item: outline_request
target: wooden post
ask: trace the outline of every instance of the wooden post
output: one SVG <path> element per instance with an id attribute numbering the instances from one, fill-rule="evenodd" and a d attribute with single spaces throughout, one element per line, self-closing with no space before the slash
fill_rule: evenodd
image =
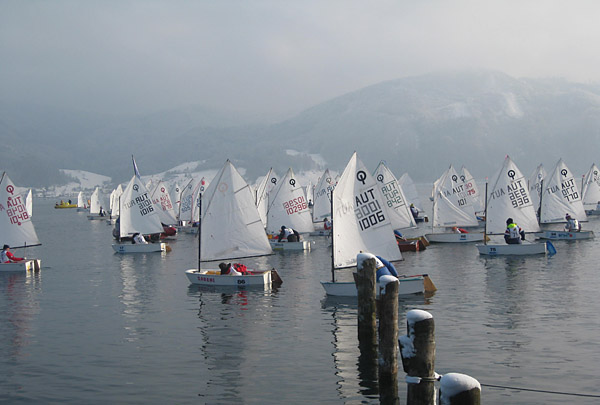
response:
<path id="1" fill-rule="evenodd" d="M 380 404 L 399 404 L 398 389 L 398 309 L 399 305 L 398 298 L 399 281 L 394 276 L 382 276 L 379 282 L 381 290 L 379 305 L 379 372 Z"/>
<path id="2" fill-rule="evenodd" d="M 475 379 L 467 375 L 456 373 L 448 373 L 443 376 L 440 381 L 440 404 L 457 405 L 480 405 L 481 388 L 480 383 Z"/>
<path id="3" fill-rule="evenodd" d="M 376 348 L 377 347 L 376 310 L 376 263 L 374 258 L 369 258 L 365 260 L 361 260 L 362 254 L 359 254 L 357 272 L 355 275 L 355 281 L 357 288 L 358 310 L 358 336 L 360 344 L 364 344 L 371 345 Z"/>
<path id="4" fill-rule="evenodd" d="M 435 339 L 434 323 L 432 315 L 426 311 L 418 310 L 412 310 L 407 313 L 407 335 L 401 336 L 399 340 L 404 371 L 407 373 L 407 403 L 413 405 L 435 405 L 435 373 L 434 369 L 435 357 Z"/>

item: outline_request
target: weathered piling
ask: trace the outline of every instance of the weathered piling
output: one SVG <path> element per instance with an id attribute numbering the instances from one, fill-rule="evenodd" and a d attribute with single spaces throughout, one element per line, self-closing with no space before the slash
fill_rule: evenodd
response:
<path id="1" fill-rule="evenodd" d="M 419 310 L 412 310 L 407 313 L 407 334 L 400 337 L 399 341 L 404 371 L 407 373 L 407 403 L 411 405 L 431 405 L 435 404 L 435 373 L 434 369 L 435 361 L 435 331 L 433 318 L 431 314 L 425 311 Z"/>
<path id="2" fill-rule="evenodd" d="M 379 312 L 379 372 L 380 404 L 399 404 L 398 389 L 398 307 L 399 309 L 398 296 L 399 282 L 397 278 L 393 276 L 382 276 L 379 282 L 381 291 L 378 308 Z"/>
<path id="3" fill-rule="evenodd" d="M 440 405 L 480 405 L 481 388 L 480 383 L 475 379 L 467 375 L 456 373 L 448 373 L 443 376 L 440 381 Z"/>
<path id="4" fill-rule="evenodd" d="M 372 255 L 363 254 L 359 254 L 357 258 L 357 273 L 355 273 L 355 282 L 357 287 L 358 313 L 358 332 L 359 344 L 364 345 L 372 345 L 376 350 L 377 344 L 376 293 L 376 262 Z"/>

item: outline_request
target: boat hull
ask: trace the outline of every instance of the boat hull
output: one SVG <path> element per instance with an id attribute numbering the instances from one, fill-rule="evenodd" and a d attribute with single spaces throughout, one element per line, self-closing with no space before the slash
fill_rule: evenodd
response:
<path id="1" fill-rule="evenodd" d="M 271 240 L 270 241 L 271 246 L 274 251 L 299 251 L 310 250 L 310 241 L 288 242 L 279 242 Z"/>
<path id="2" fill-rule="evenodd" d="M 427 239 L 431 242 L 440 243 L 461 243 L 476 242 L 480 242 L 484 240 L 484 234 L 478 232 L 476 233 L 431 233 L 425 235 Z"/>
<path id="3" fill-rule="evenodd" d="M 568 232 L 566 231 L 545 231 L 543 232 L 539 232 L 534 234 L 536 238 L 540 239 L 561 240 L 578 240 L 591 239 L 595 237 L 593 231 Z"/>
<path id="4" fill-rule="evenodd" d="M 334 296 L 357 297 L 357 289 L 354 282 L 320 282 L 325 290 L 327 295 Z M 424 277 L 419 275 L 420 276 L 400 277 L 398 278 L 399 282 L 399 295 L 423 294 L 425 290 L 424 281 Z M 380 287 L 378 283 L 377 288 L 377 295 L 379 296 Z"/>
<path id="5" fill-rule="evenodd" d="M 477 244 L 476 247 L 481 255 L 497 256 L 500 255 L 524 255 L 547 254 L 547 247 L 546 243 L 532 243 L 528 242 L 521 244 Z"/>
<path id="6" fill-rule="evenodd" d="M 259 286 L 270 285 L 272 281 L 271 271 L 270 270 L 249 275 L 221 275 L 219 270 L 203 270 L 192 269 L 186 270 L 186 274 L 191 284 L 209 286 L 234 286 L 238 287 L 253 286 Z"/>
<path id="7" fill-rule="evenodd" d="M 146 244 L 112 244 L 112 248 L 114 249 L 116 253 L 120 253 L 124 254 L 129 253 L 144 253 L 161 252 L 166 251 L 166 243 L 150 243 Z"/>
<path id="8" fill-rule="evenodd" d="M 309 236 L 331 236 L 331 230 L 318 230 L 309 233 Z"/>
<path id="9" fill-rule="evenodd" d="M 10 263 L 0 263 L 0 272 L 11 272 L 34 271 L 39 271 L 41 267 L 41 259 L 28 259 L 20 262 Z"/>
<path id="10" fill-rule="evenodd" d="M 426 249 L 426 246 L 422 240 L 409 240 L 405 241 L 398 241 L 397 243 L 399 248 L 401 252 L 415 252 L 422 251 Z"/>
<path id="11" fill-rule="evenodd" d="M 77 208 L 77 204 L 66 204 L 60 205 L 62 204 L 56 204 L 54 208 L 57 209 Z"/>
<path id="12" fill-rule="evenodd" d="M 110 218 L 107 216 L 101 216 L 98 214 L 88 214 L 87 218 L 90 220 L 105 220 Z"/>

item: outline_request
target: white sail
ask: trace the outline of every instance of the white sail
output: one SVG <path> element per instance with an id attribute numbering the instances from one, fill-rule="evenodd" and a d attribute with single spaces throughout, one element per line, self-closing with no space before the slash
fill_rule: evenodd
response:
<path id="1" fill-rule="evenodd" d="M 149 192 L 140 178 L 134 175 L 125 189 L 120 198 L 120 237 L 129 237 L 135 233 L 148 234 L 161 233 L 163 230 L 158 214 L 153 205 Z"/>
<path id="2" fill-rule="evenodd" d="M 401 260 L 402 256 L 396 242 L 384 199 L 374 178 L 370 174 L 355 152 L 351 158 L 339 180 L 333 193 L 333 251 L 335 268 L 342 268 L 356 265 L 356 257 L 361 251 L 371 253 L 392 261 Z"/>
<path id="3" fill-rule="evenodd" d="M 177 224 L 176 215 L 174 209 L 168 190 L 168 188 L 165 182 L 161 180 L 157 184 L 151 195 L 152 201 L 157 211 L 161 222 L 168 225 Z"/>
<path id="4" fill-rule="evenodd" d="M 272 250 L 256 207 L 254 194 L 249 186 L 228 159 L 224 166 L 217 174 L 202 196 L 201 251 L 201 261 L 226 260 L 237 258 L 271 254 Z"/>
<path id="5" fill-rule="evenodd" d="M 113 195 L 114 201 L 113 206 L 111 211 L 111 215 L 114 219 L 120 215 L 120 209 L 119 200 L 123 193 L 123 189 L 120 183 L 115 190 L 114 193 L 114 197 Z"/>
<path id="6" fill-rule="evenodd" d="M 6 173 L 3 173 L 0 183 L 0 234 L 2 237 L 2 244 L 7 244 L 12 248 L 36 245 L 40 244 L 32 222 L 27 210 L 24 197 L 16 193 L 16 188 Z"/>
<path id="7" fill-rule="evenodd" d="M 437 183 L 437 188 L 434 184 L 434 195 L 433 216 L 432 227 L 437 227 L 472 226 L 477 226 L 478 224 L 474 209 L 468 196 L 468 191 L 466 185 L 451 165 Z"/>
<path id="8" fill-rule="evenodd" d="M 540 223 L 561 223 L 566 221 L 565 217 L 567 213 L 579 221 L 586 221 L 587 217 L 582 203 L 581 196 L 577 183 L 573 174 L 568 168 L 562 159 L 559 159 L 554 169 L 543 184 L 543 192 L 541 198 Z"/>
<path id="9" fill-rule="evenodd" d="M 415 227 L 416 223 L 410 209 L 401 186 L 396 178 L 389 168 L 381 161 L 376 169 L 374 175 L 388 209 L 390 220 L 394 229 L 402 229 L 410 227 Z"/>
<path id="10" fill-rule="evenodd" d="M 402 189 L 408 203 L 411 204 L 411 203 L 420 211 L 422 211 L 422 207 L 418 192 L 414 183 L 412 179 L 408 174 L 409 173 L 404 173 L 398 181 Z"/>
<path id="11" fill-rule="evenodd" d="M 527 232 L 535 232 L 540 230 L 537 220 L 534 207 L 529 194 L 526 181 L 523 175 L 514 162 L 513 162 L 508 155 L 505 159 L 502 167 L 493 179 L 493 182 L 489 184 L 488 191 L 486 221 L 486 229 L 488 233 L 503 234 L 506 228 L 506 219 L 511 218 Z"/>
<path id="12" fill-rule="evenodd" d="M 84 208 L 86 207 L 86 203 L 84 199 L 82 191 L 81 190 L 78 194 L 77 205 L 78 208 Z"/>
<path id="13" fill-rule="evenodd" d="M 305 195 L 303 190 L 296 180 L 293 170 L 290 168 L 286 174 L 281 180 L 278 187 L 271 192 L 269 198 L 269 207 L 267 215 L 267 233 L 278 233 L 282 225 L 294 229 L 301 233 L 314 232 L 314 228 L 311 215 Z"/>
<path id="14" fill-rule="evenodd" d="M 176 219 L 178 219 L 180 201 L 181 193 L 181 188 L 178 183 L 174 183 L 171 187 L 169 191 L 170 196 L 174 211 Z"/>
<path id="15" fill-rule="evenodd" d="M 331 193 L 335 187 L 334 179 L 332 177 L 328 169 L 326 169 L 320 178 L 314 191 L 313 198 L 313 221 L 316 222 L 322 221 L 326 218 L 331 218 Z"/>
<path id="16" fill-rule="evenodd" d="M 540 198 L 542 190 L 542 182 L 546 180 L 547 175 L 545 169 L 541 163 L 533 172 L 529 179 L 528 184 L 529 193 L 532 201 L 536 210 L 536 213 L 540 205 Z"/>
<path id="17" fill-rule="evenodd" d="M 209 184 L 205 177 L 202 178 L 196 185 L 192 193 L 192 214 L 191 218 L 192 222 L 199 222 L 199 210 L 200 204 L 199 195 L 204 193 Z"/>
<path id="18" fill-rule="evenodd" d="M 485 209 L 484 204 L 482 200 L 482 194 L 480 191 L 474 178 L 471 174 L 466 167 L 462 166 L 460 176 L 461 181 L 464 183 L 464 187 L 468 198 L 471 200 L 471 204 L 475 212 L 481 212 Z"/>
<path id="19" fill-rule="evenodd" d="M 29 217 L 32 217 L 33 206 L 33 202 L 32 189 L 29 189 L 25 199 L 26 203 L 26 207 Z"/>
<path id="20" fill-rule="evenodd" d="M 178 217 L 180 221 L 190 222 L 192 217 L 193 203 L 194 202 L 193 193 L 197 182 L 193 178 L 188 181 L 188 183 L 182 188 L 181 193 L 179 211 Z"/>
<path id="21" fill-rule="evenodd" d="M 277 185 L 279 178 L 272 168 L 271 168 L 265 177 L 261 179 L 257 187 L 255 199 L 257 208 L 262 221 L 264 226 L 266 227 L 267 221 L 267 214 L 269 203 L 269 194 Z"/>
<path id="22" fill-rule="evenodd" d="M 92 194 L 90 201 L 90 214 L 99 214 L 101 206 L 104 211 L 105 209 L 104 198 L 99 188 L 97 186 Z"/>
<path id="23" fill-rule="evenodd" d="M 115 208 L 119 203 L 119 202 L 118 198 L 115 198 L 116 190 L 114 188 L 109 197 L 109 208 L 111 215 L 115 212 Z"/>
<path id="24" fill-rule="evenodd" d="M 600 172 L 598 168 L 594 163 L 592 165 L 585 177 L 582 190 L 582 199 L 584 207 L 590 209 L 596 209 L 598 203 L 600 203 Z"/>

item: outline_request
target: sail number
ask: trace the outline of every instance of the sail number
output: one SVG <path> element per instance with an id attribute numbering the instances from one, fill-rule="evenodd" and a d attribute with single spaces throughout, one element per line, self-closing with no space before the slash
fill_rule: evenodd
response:
<path id="1" fill-rule="evenodd" d="M 396 187 L 395 182 L 391 182 L 384 185 L 381 189 L 383 195 L 387 202 L 388 207 L 399 207 L 405 205 L 401 195 L 399 191 Z"/>
<path id="2" fill-rule="evenodd" d="M 283 203 L 283 206 L 287 214 L 290 215 L 294 213 L 299 212 L 298 213 L 308 208 L 307 202 L 303 196 L 290 200 Z"/>
<path id="3" fill-rule="evenodd" d="M 7 206 L 6 213 L 9 218 L 10 223 L 13 224 L 21 225 L 21 221 L 24 221 L 30 218 L 29 217 L 26 208 L 22 200 L 21 196 L 10 197 L 9 195 L 7 202 Z M 0 212 L 4 210 L 4 206 L 0 203 Z"/>
<path id="4" fill-rule="evenodd" d="M 360 227 L 361 231 L 366 230 L 386 220 L 384 213 L 379 201 L 375 198 L 373 190 L 372 188 L 360 194 L 355 196 L 355 209 L 354 211 Z"/>

